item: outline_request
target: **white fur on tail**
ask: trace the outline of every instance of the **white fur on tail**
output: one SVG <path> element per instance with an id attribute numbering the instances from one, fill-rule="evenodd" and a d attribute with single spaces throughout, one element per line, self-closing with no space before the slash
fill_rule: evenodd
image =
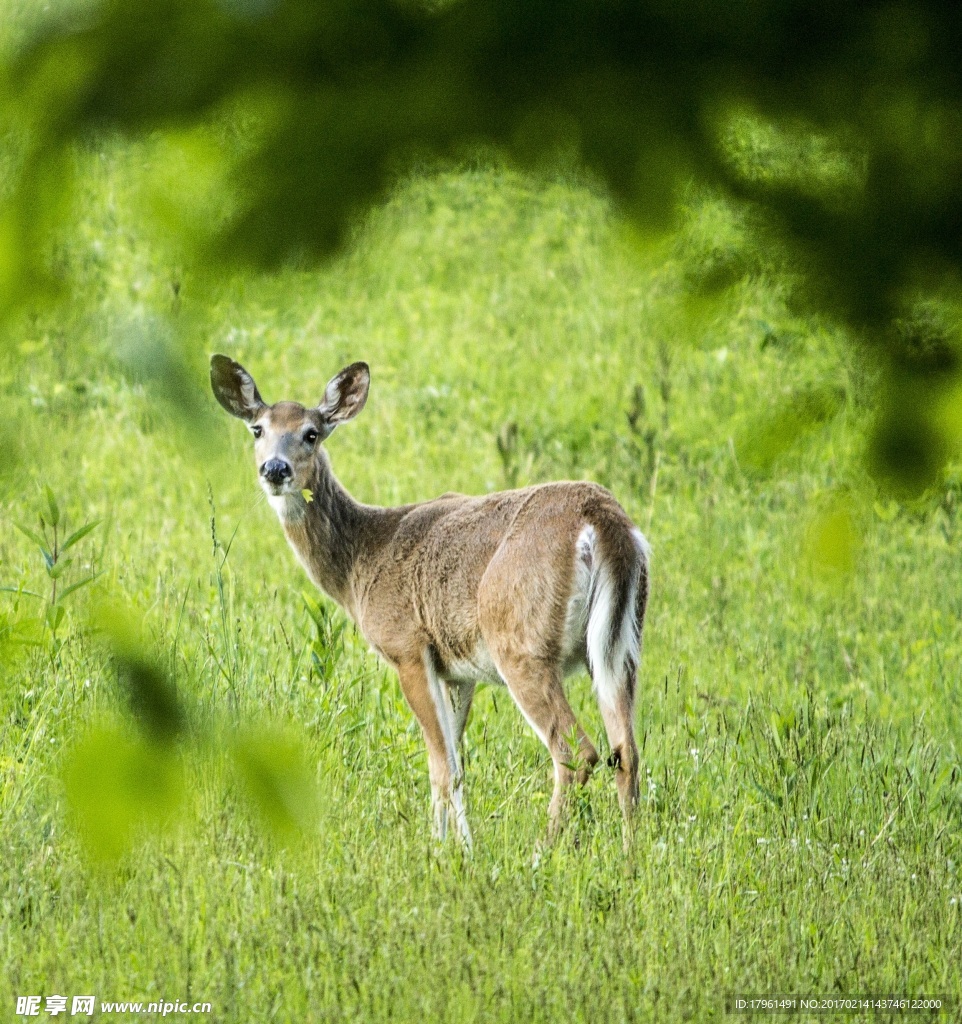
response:
<path id="1" fill-rule="evenodd" d="M 617 707 L 619 697 L 629 685 L 629 673 L 636 670 L 639 662 L 640 628 L 637 611 L 638 592 L 643 572 L 647 573 L 651 547 L 640 530 L 632 529 L 632 539 L 638 555 L 630 569 L 627 599 L 621 603 L 619 589 L 624 586 L 624 575 L 616 576 L 616 568 L 608 563 L 599 544 L 594 526 L 586 525 L 579 535 L 577 548 L 580 558 L 590 552 L 590 578 L 586 640 L 589 665 L 599 701 L 611 708 Z M 613 621 L 617 615 L 621 621 Z"/>

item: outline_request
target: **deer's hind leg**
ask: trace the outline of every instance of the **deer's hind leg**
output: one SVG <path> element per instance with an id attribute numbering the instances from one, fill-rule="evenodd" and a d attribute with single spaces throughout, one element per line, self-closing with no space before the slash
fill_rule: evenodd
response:
<path id="1" fill-rule="evenodd" d="M 561 649 L 570 595 L 574 581 L 575 536 L 566 521 L 540 517 L 536 529 L 524 529 L 504 541 L 485 570 L 478 592 L 479 623 L 486 645 L 499 672 L 521 712 L 548 749 L 554 764 L 555 787 L 549 809 L 549 834 L 555 834 L 561 822 L 566 791 L 573 781 L 586 782 L 599 755 L 576 719 L 564 692 Z M 570 545 L 557 541 L 566 531 L 571 534 Z"/>
<path id="2" fill-rule="evenodd" d="M 608 764 L 615 769 L 620 804 L 625 820 L 630 821 L 639 799 L 639 754 L 634 734 L 634 708 L 630 690 L 626 687 L 612 707 L 600 700 L 599 704 L 612 752 Z"/>
<path id="3" fill-rule="evenodd" d="M 644 556 L 634 610 L 638 647 L 627 652 L 624 664 L 612 674 L 607 666 L 592 671 L 602 714 L 611 749 L 610 766 L 615 768 L 620 803 L 625 820 L 629 825 L 639 800 L 639 753 L 634 733 L 634 715 L 637 686 L 638 662 L 643 631 L 648 593 L 647 555 L 643 547 Z M 599 671 L 608 677 L 602 681 L 598 676 Z"/>
<path id="4" fill-rule="evenodd" d="M 562 823 L 566 790 L 573 782 L 586 783 L 599 757 L 595 747 L 577 721 L 564 692 L 561 672 L 558 666 L 504 652 L 496 660 L 510 693 L 524 716 L 548 749 L 554 765 L 554 789 L 549 808 L 549 835 L 554 835 Z M 572 750 L 572 739 L 578 747 Z"/>

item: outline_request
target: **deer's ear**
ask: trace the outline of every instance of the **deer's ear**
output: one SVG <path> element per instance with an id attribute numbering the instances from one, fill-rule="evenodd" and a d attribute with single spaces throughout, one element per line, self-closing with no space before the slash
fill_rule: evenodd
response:
<path id="1" fill-rule="evenodd" d="M 254 419 L 265 406 L 252 377 L 240 364 L 221 354 L 211 356 L 210 376 L 213 393 L 222 407 L 232 415 L 248 422 Z"/>
<path id="2" fill-rule="evenodd" d="M 318 407 L 319 413 L 332 428 L 355 417 L 363 408 L 367 399 L 370 383 L 370 374 L 368 365 L 363 362 L 356 362 L 342 370 L 327 384 L 323 400 Z"/>

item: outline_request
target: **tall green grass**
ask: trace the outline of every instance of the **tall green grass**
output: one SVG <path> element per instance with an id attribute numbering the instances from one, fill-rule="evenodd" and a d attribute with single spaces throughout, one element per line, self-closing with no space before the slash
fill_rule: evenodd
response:
<path id="1" fill-rule="evenodd" d="M 294 268 L 274 278 L 206 286 L 142 224 L 137 176 L 151 148 L 104 145 L 84 154 L 81 222 L 60 253 L 79 300 L 20 321 L 0 372 L 5 450 L 0 584 L 42 593 L 48 577 L 34 544 L 12 526 L 35 527 L 49 485 L 69 529 L 98 518 L 63 579 L 104 574 L 69 596 L 55 646 L 48 627 L 31 626 L 46 598 L 0 594 L 3 671 L 0 677 L 0 959 L 11 1017 L 16 994 L 96 993 L 98 998 L 210 1000 L 215 1020 L 671 1020 L 723 1017 L 725 993 L 962 993 L 962 783 L 958 761 L 962 616 L 957 479 L 909 508 L 878 492 L 864 472 L 865 374 L 829 328 L 794 311 L 791 278 L 749 244 L 737 217 L 708 198 L 692 196 L 685 227 L 659 247 L 630 236 L 595 190 L 563 177 L 532 182 L 494 164 L 409 178 L 360 228 L 350 252 L 320 272 Z M 636 841 L 623 851 L 613 777 L 602 769 L 573 803 L 569 827 L 534 867 L 531 855 L 545 828 L 551 761 L 501 688 L 479 693 L 466 735 L 468 809 L 477 844 L 471 860 L 430 840 L 426 754 L 395 679 L 303 578 L 256 483 L 248 436 L 203 394 L 207 353 L 224 350 L 250 368 L 267 400 L 317 401 L 331 374 L 355 358 L 370 362 L 374 384 L 363 415 L 327 442 L 336 472 L 359 500 L 390 504 L 558 478 L 594 479 L 610 487 L 651 539 L 655 557 L 637 716 L 645 772 Z M 64 790 L 63 760 L 86 731 L 107 721 L 131 729 L 115 666 L 89 629 L 88 608 L 109 594 L 142 614 L 151 654 L 175 680 L 192 725 L 181 744 L 187 810 L 174 830 L 147 831 L 114 867 L 96 867 L 75 830 Z M 321 798 L 317 821 L 300 841 L 264 830 L 228 752 L 231 729 L 280 721 L 302 738 Z M 577 715 L 596 739 L 604 735 L 586 676 L 568 686 Z M 750 269 L 711 301 L 689 297 L 732 265 Z"/>

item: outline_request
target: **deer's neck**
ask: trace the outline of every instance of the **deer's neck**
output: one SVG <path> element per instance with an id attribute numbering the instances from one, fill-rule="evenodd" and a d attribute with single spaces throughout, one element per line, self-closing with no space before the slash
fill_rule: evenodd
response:
<path id="1" fill-rule="evenodd" d="M 269 499 L 280 519 L 289 543 L 313 581 L 356 618 L 354 586 L 358 558 L 375 532 L 375 521 L 382 510 L 358 503 L 336 479 L 323 450 L 316 457 L 315 468 L 307 492 Z"/>

